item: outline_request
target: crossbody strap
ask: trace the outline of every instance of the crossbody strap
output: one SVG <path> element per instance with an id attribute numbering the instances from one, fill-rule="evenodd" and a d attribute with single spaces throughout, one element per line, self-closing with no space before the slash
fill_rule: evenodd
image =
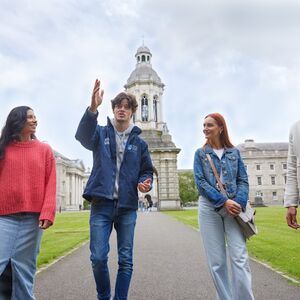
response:
<path id="1" fill-rule="evenodd" d="M 227 196 L 227 192 L 225 190 L 223 185 L 221 181 L 218 173 L 212 160 L 211 156 L 207 153 L 206 156 L 208 160 L 213 172 L 218 183 L 218 185 L 222 193 Z"/>

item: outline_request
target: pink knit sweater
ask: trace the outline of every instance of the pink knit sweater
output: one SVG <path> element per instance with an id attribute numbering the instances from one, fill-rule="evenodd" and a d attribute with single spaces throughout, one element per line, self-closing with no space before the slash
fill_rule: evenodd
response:
<path id="1" fill-rule="evenodd" d="M 32 140 L 27 142 L 11 142 L 5 149 L 5 158 L 0 160 L 0 215 L 5 215 L 23 212 L 35 212 L 40 213 L 39 219 L 54 221 L 56 204 L 56 167 L 54 155 L 50 146 L 37 140 Z"/>

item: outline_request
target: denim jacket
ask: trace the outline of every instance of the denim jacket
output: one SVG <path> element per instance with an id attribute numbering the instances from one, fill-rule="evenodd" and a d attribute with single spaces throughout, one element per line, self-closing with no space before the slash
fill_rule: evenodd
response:
<path id="1" fill-rule="evenodd" d="M 210 145 L 205 145 L 204 147 L 197 150 L 194 159 L 194 176 L 197 187 L 200 194 L 212 202 L 216 208 L 221 208 L 228 198 L 238 202 L 244 209 L 248 200 L 249 187 L 248 178 L 243 161 L 237 148 L 225 148 L 221 160 L 218 157 L 213 150 Z M 228 195 L 227 198 L 217 187 L 217 182 L 207 158 L 205 154 L 210 154 L 210 155 L 219 175 L 222 167 L 223 180 L 224 186 Z"/>

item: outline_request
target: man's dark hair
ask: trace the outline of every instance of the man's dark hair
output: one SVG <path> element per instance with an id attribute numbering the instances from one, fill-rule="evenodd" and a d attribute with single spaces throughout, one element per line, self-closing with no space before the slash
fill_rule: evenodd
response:
<path id="1" fill-rule="evenodd" d="M 4 158 L 5 149 L 8 144 L 12 141 L 20 141 L 20 135 L 21 131 L 24 127 L 27 121 L 27 112 L 28 110 L 32 110 L 30 107 L 26 106 L 19 106 L 11 110 L 7 118 L 5 125 L 2 130 L 0 138 L 0 159 Z M 36 139 L 35 135 L 31 134 L 31 139 Z"/>
<path id="2" fill-rule="evenodd" d="M 123 99 L 127 99 L 129 107 L 129 108 L 133 109 L 132 110 L 133 115 L 135 113 L 138 106 L 138 104 L 135 96 L 129 93 L 124 92 L 120 92 L 112 101 L 111 99 L 112 107 L 113 111 L 115 107 L 115 106 L 122 102 Z"/>
<path id="3" fill-rule="evenodd" d="M 151 196 L 150 194 L 147 194 L 143 197 L 145 198 L 149 201 L 152 201 Z"/>

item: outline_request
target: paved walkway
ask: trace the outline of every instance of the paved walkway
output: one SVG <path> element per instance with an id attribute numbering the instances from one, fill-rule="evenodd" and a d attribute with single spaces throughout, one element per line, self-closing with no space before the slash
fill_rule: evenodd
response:
<path id="1" fill-rule="evenodd" d="M 130 300 L 205 300 L 216 299 L 214 289 L 207 268 L 199 234 L 197 231 L 174 220 L 168 216 L 157 212 L 139 213 L 136 228 L 134 270 L 129 297 Z M 35 289 L 37 300 L 96 300 L 95 286 L 89 260 L 89 250 L 87 244 L 37 275 L 36 289 Z M 251 266 L 253 277 L 253 287 L 256 300 L 265 299 L 300 300 L 300 288 L 289 283 L 278 274 L 251 260 Z M 114 286 L 117 264 L 115 235 L 113 234 L 111 240 L 110 264 L 112 281 L 112 286 Z"/>

